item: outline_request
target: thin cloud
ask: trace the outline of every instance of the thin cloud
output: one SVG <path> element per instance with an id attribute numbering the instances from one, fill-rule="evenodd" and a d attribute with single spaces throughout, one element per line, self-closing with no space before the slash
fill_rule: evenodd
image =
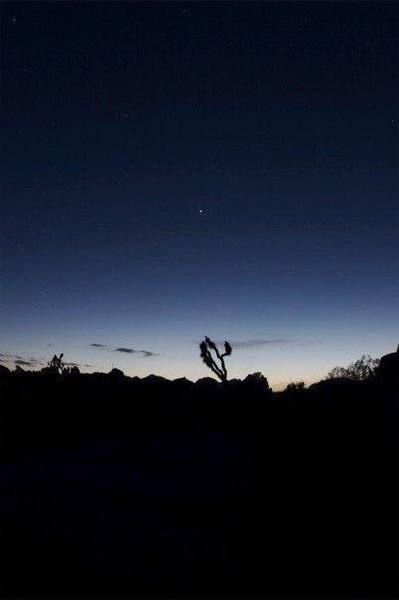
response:
<path id="1" fill-rule="evenodd" d="M 6 357 L 7 361 L 7 362 L 14 361 L 15 365 L 26 366 L 32 366 L 30 367 L 38 366 L 42 366 L 44 363 L 42 359 L 34 358 L 36 357 L 24 358 L 24 357 L 20 355 L 3 354 L 0 356 L 2 356 Z"/>
<path id="2" fill-rule="evenodd" d="M 119 347 L 114 349 L 115 352 L 128 353 L 128 354 L 137 353 L 138 351 L 134 349 L 125 347 Z"/>
<path id="3" fill-rule="evenodd" d="M 273 338 L 271 339 L 255 339 L 249 340 L 231 341 L 230 343 L 233 349 L 244 349 L 269 346 L 282 346 L 289 345 L 296 346 L 294 345 L 303 346 L 312 345 L 318 343 L 317 341 L 313 340 L 304 340 L 281 338 Z M 214 342 L 218 345 L 223 345 L 224 341 L 218 341 Z"/>
<path id="4" fill-rule="evenodd" d="M 139 353 L 143 354 L 143 357 L 149 358 L 157 355 L 157 353 L 151 351 L 143 350 L 136 350 L 132 348 L 120 347 L 119 347 L 115 349 L 115 352 L 127 353 L 128 354 Z"/>
<path id="5" fill-rule="evenodd" d="M 143 350 L 137 350 L 133 348 L 129 347 L 120 346 L 116 347 L 111 347 L 104 344 L 96 343 L 91 343 L 89 346 L 94 348 L 105 349 L 111 352 L 115 352 L 127 354 L 141 354 L 147 358 L 159 355 L 153 351 Z"/>
<path id="6" fill-rule="evenodd" d="M 40 365 L 44 364 L 42 359 L 37 359 L 32 357 L 28 359 L 32 364 L 35 364 Z"/>

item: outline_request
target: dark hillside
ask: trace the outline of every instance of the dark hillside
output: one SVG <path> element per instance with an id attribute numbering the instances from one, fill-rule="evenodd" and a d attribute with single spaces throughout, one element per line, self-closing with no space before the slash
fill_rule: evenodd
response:
<path id="1" fill-rule="evenodd" d="M 131 379 L 120 374 L 68 375 L 1 373 L 2 507 L 2 542 L 7 554 L 2 564 L 2 595 L 6 597 L 246 596 L 293 597 L 395 597 L 398 593 L 397 379 L 384 375 L 365 382 L 326 380 L 307 389 L 293 389 L 277 394 L 253 380 L 222 385 L 206 379 L 194 384 L 184 379 L 171 382 L 161 378 Z"/>

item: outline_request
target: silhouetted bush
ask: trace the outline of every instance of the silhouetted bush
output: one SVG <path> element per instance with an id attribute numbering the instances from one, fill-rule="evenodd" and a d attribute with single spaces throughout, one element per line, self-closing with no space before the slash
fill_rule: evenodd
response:
<path id="1" fill-rule="evenodd" d="M 302 392 L 304 391 L 306 387 L 304 381 L 299 381 L 301 382 L 295 382 L 288 384 L 285 390 L 285 392 L 290 393 L 295 393 Z"/>
<path id="2" fill-rule="evenodd" d="M 337 378 L 346 378 L 361 381 L 365 380 L 375 375 L 379 363 L 379 359 L 372 358 L 370 355 L 362 355 L 360 359 L 352 363 L 347 367 L 335 367 L 327 374 L 327 379 Z"/>
<path id="3" fill-rule="evenodd" d="M 247 375 L 243 381 L 243 386 L 248 394 L 269 394 L 270 390 L 269 385 L 267 379 L 263 374 L 259 372 L 255 372 L 255 373 Z"/>

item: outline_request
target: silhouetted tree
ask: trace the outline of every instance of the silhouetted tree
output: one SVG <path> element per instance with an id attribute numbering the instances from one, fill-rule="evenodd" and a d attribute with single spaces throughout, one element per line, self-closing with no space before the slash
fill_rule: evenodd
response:
<path id="1" fill-rule="evenodd" d="M 227 380 L 227 371 L 224 360 L 224 357 L 232 354 L 232 346 L 226 341 L 224 342 L 225 352 L 221 354 L 216 345 L 210 338 L 206 336 L 204 341 L 200 342 L 201 357 L 203 361 L 215 374 L 224 384 Z M 211 349 L 215 353 L 216 359 L 220 362 L 219 366 L 211 353 Z"/>
<path id="2" fill-rule="evenodd" d="M 266 377 L 260 372 L 255 372 L 255 373 L 247 375 L 245 379 L 243 380 L 243 384 L 248 387 L 252 392 L 258 391 L 260 392 L 269 391 L 269 385 Z"/>
<path id="3" fill-rule="evenodd" d="M 58 357 L 57 357 L 56 353 L 53 357 L 52 360 L 48 362 L 48 367 L 55 372 L 59 373 L 63 373 L 62 372 L 65 367 L 65 364 L 62 359 L 64 355 L 62 352 Z"/>
<path id="4" fill-rule="evenodd" d="M 297 392 L 305 390 L 306 386 L 304 382 L 302 381 L 298 382 L 296 382 L 288 384 L 285 391 L 288 392 L 292 393 L 293 392 Z"/>
<path id="5" fill-rule="evenodd" d="M 370 355 L 362 355 L 361 358 L 346 367 L 337 366 L 330 371 L 325 379 L 333 379 L 344 378 L 362 381 L 367 379 L 375 374 L 380 361 L 371 357 Z"/>

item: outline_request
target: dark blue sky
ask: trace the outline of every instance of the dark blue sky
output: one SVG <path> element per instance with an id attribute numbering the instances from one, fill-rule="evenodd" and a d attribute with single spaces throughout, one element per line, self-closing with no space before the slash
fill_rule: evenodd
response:
<path id="1" fill-rule="evenodd" d="M 194 343 L 204 335 L 241 343 L 231 361 L 231 376 L 243 376 L 249 371 L 262 370 L 275 385 L 293 379 L 315 380 L 335 365 L 357 358 L 363 352 L 379 355 L 396 347 L 398 340 L 399 271 L 398 262 L 398 3 L 379 2 L 265 3 L 4 2 L 2 6 L 2 337 L 1 352 L 19 360 L 47 359 L 53 351 L 64 351 L 68 360 L 97 369 L 119 366 L 129 373 L 198 377 L 207 374 Z M 116 352 L 118 346 L 155 353 Z"/>

